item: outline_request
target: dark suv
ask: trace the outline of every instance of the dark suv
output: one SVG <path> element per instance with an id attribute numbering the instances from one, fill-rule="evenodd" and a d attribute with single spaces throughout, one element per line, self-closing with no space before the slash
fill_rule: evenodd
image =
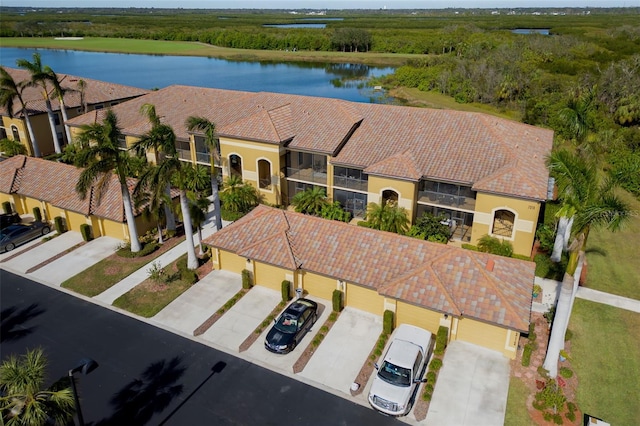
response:
<path id="1" fill-rule="evenodd" d="M 11 225 L 16 223 L 20 223 L 21 221 L 20 215 L 16 213 L 6 214 L 8 213 L 2 213 L 4 214 L 0 214 L 0 229 L 3 229 Z"/>

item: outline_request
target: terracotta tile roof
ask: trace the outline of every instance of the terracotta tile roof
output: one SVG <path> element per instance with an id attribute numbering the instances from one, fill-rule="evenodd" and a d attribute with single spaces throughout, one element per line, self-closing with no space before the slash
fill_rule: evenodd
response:
<path id="1" fill-rule="evenodd" d="M 457 182 L 471 186 L 476 190 L 542 200 L 546 199 L 548 172 L 543 160 L 551 150 L 553 135 L 552 131 L 478 113 L 350 102 L 334 99 L 263 92 L 255 93 L 182 86 L 171 86 L 113 107 L 124 133 L 136 136 L 144 134 L 149 128 L 148 120 L 140 114 L 140 106 L 145 103 L 153 104 L 164 122 L 172 126 L 178 138 L 186 141 L 190 137 L 183 123 L 189 115 L 201 115 L 216 123 L 218 135 L 285 145 L 290 149 L 332 155 L 332 164 L 362 169 L 371 174 L 417 181 L 422 178 Z M 71 119 L 69 124 L 78 125 L 100 120 L 104 111 Z"/>
<path id="2" fill-rule="evenodd" d="M 89 105 L 100 104 L 125 100 L 146 94 L 148 90 L 81 77 L 74 76 L 66 74 L 57 74 L 63 88 L 68 90 L 64 97 L 66 109 L 81 107 L 81 98 L 78 83 L 81 79 L 86 83 L 84 91 L 85 102 Z M 23 98 L 32 114 L 47 113 L 45 102 L 41 93 L 41 89 L 37 87 L 29 87 L 24 90 Z M 16 68 L 4 67 L 17 83 L 31 78 L 28 71 Z M 54 111 L 58 111 L 60 106 L 57 98 L 50 91 L 51 103 Z M 21 116 L 19 102 L 14 102 L 14 116 Z M 0 115 L 8 115 L 8 112 L 0 105 Z"/>
<path id="3" fill-rule="evenodd" d="M 261 205 L 245 217 L 207 238 L 206 243 L 251 259 L 289 269 L 297 265 L 302 269 L 374 289 L 383 295 L 430 309 L 454 315 L 470 317 L 526 332 L 529 321 L 535 265 L 529 262 L 486 254 L 419 240 L 273 208 Z M 490 262 L 494 268 L 487 268 Z"/>
<path id="4" fill-rule="evenodd" d="M 102 191 L 101 198 L 98 203 L 95 185 L 89 190 L 85 199 L 81 200 L 75 189 L 75 185 L 78 180 L 82 170 L 71 165 L 37 158 L 21 156 L 15 156 L 7 160 L 0 162 L 0 192 L 8 194 L 16 194 L 35 199 L 45 201 L 56 207 L 86 215 L 93 215 L 122 223 L 126 222 L 123 203 L 119 181 L 115 175 L 109 176 Z M 128 179 L 128 186 L 131 193 L 137 182 L 136 179 Z M 172 197 L 178 196 L 177 190 L 172 190 Z M 139 215 L 144 205 L 133 213 Z"/>

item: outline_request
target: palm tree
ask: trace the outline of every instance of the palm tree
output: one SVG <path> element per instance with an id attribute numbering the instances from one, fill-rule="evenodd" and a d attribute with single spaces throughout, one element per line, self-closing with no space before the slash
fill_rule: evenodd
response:
<path id="1" fill-rule="evenodd" d="M 201 257 L 204 253 L 202 239 L 202 224 L 206 221 L 207 217 L 208 209 L 211 203 L 208 197 L 204 196 L 202 192 L 194 191 L 187 192 L 190 203 L 190 210 L 193 226 L 197 228 L 199 243 L 199 254 Z"/>
<path id="2" fill-rule="evenodd" d="M 594 162 L 575 155 L 566 150 L 556 150 L 551 153 L 547 161 L 551 174 L 555 177 L 563 207 L 558 212 L 562 225 L 557 232 L 556 241 L 552 255 L 552 260 L 559 261 L 562 249 L 571 251 L 567 271 L 571 276 L 575 272 L 579 252 L 585 249 L 591 226 L 603 226 L 612 231 L 618 231 L 629 219 L 629 207 L 612 192 L 615 187 L 613 182 L 607 179 L 600 179 Z M 569 244 L 570 237 L 573 236 L 573 242 Z"/>
<path id="3" fill-rule="evenodd" d="M 163 231 L 162 225 L 165 219 L 165 206 L 171 205 L 171 200 L 165 193 L 163 188 L 150 187 L 146 181 L 143 185 L 136 185 L 134 192 L 135 205 L 139 208 L 144 205 L 142 212 L 143 217 L 154 220 L 156 223 L 158 231 L 158 240 L 159 244 L 164 244 L 162 229 Z"/>
<path id="4" fill-rule="evenodd" d="M 13 118 L 13 109 L 14 103 L 17 99 L 21 107 L 21 111 L 26 123 L 29 138 L 32 144 L 33 154 L 36 158 L 41 156 L 35 136 L 27 108 L 27 105 L 22 96 L 23 91 L 27 85 L 25 82 L 16 83 L 12 76 L 6 71 L 4 67 L 0 67 L 0 105 L 7 109 L 10 118 Z"/>
<path id="5" fill-rule="evenodd" d="M 410 222 L 405 208 L 398 206 L 393 200 L 389 200 L 381 204 L 373 203 L 369 203 L 366 216 L 366 221 L 369 225 L 370 228 L 396 233 L 402 235 L 406 234 L 408 231 Z"/>
<path id="6" fill-rule="evenodd" d="M 88 105 L 86 101 L 86 98 L 85 93 L 87 85 L 86 81 L 82 79 L 79 79 L 77 83 L 77 90 L 79 91 L 80 95 L 80 102 L 83 109 L 83 113 L 87 113 L 88 111 Z"/>
<path id="7" fill-rule="evenodd" d="M 193 232 L 187 195 L 187 190 L 195 190 L 202 183 L 197 180 L 198 176 L 194 168 L 179 160 L 177 151 L 175 134 L 171 126 L 161 123 L 160 118 L 156 113 L 155 107 L 150 104 L 144 104 L 141 109 L 142 114 L 146 114 L 153 127 L 137 141 L 132 148 L 140 154 L 152 148 L 158 156 L 159 163 L 157 167 L 152 168 L 141 176 L 140 182 L 152 182 L 156 188 L 168 188 L 171 182 L 179 189 L 181 211 L 183 219 L 183 224 L 187 241 L 187 268 L 192 269 L 198 268 L 198 260 L 196 256 L 193 241 Z"/>
<path id="8" fill-rule="evenodd" d="M 212 157 L 211 168 L 211 182 L 212 196 L 214 208 L 216 229 L 219 230 L 222 228 L 222 220 L 220 212 L 220 203 L 218 183 L 218 178 L 215 167 L 215 164 L 220 162 L 219 147 L 219 140 L 216 136 L 216 128 L 214 123 L 203 117 L 195 116 L 189 116 L 184 123 L 189 131 L 198 131 L 204 133 L 205 142 L 209 150 Z"/>
<path id="9" fill-rule="evenodd" d="M 33 63 L 25 59 L 18 59 L 16 62 L 18 66 L 30 72 L 31 76 L 31 86 L 39 86 L 42 91 L 42 96 L 45 101 L 50 126 L 55 149 L 55 153 L 59 154 L 62 152 L 56 129 L 55 119 L 47 86 L 47 81 L 49 81 L 49 76 L 43 67 L 39 53 L 35 52 L 33 55 Z"/>
<path id="10" fill-rule="evenodd" d="M 235 213 L 244 214 L 248 213 L 253 207 L 257 206 L 260 201 L 260 197 L 255 188 L 249 184 L 243 181 L 240 177 L 232 175 L 226 179 L 220 192 L 220 196 L 222 205 L 226 211 Z"/>
<path id="11" fill-rule="evenodd" d="M 101 124 L 97 123 L 82 126 L 78 138 L 80 143 L 87 145 L 86 149 L 77 154 L 77 163 L 85 166 L 76 185 L 76 190 L 82 199 L 86 198 L 87 193 L 94 184 L 98 184 L 96 188 L 97 203 L 100 204 L 102 193 L 114 172 L 120 184 L 126 220 L 128 227 L 132 252 L 138 252 L 141 248 L 138 236 L 132 204 L 127 181 L 127 177 L 130 170 L 129 164 L 131 157 L 128 152 L 119 149 L 118 140 L 121 135 L 116 116 L 110 109 Z"/>
<path id="12" fill-rule="evenodd" d="M 295 194 L 292 200 L 292 203 L 295 207 L 295 211 L 316 216 L 320 216 L 323 208 L 328 203 L 325 191 L 322 187 L 315 186 L 304 191 Z"/>
<path id="13" fill-rule="evenodd" d="M 63 119 L 63 124 L 68 144 L 72 143 L 71 142 L 71 136 L 70 129 L 67 123 L 68 119 L 68 115 L 64 101 L 65 92 L 66 94 L 70 89 L 63 88 L 57 74 L 48 66 L 44 66 L 44 72 L 47 77 L 47 81 L 51 83 L 53 87 L 53 93 L 57 98 L 59 102 L 62 115 Z"/>
<path id="14" fill-rule="evenodd" d="M 57 383 L 48 388 L 43 388 L 47 363 L 42 349 L 35 349 L 29 351 L 21 357 L 11 356 L 4 360 L 0 366 L 0 423 L 8 425 L 31 425 L 36 426 L 48 424 L 65 425 L 70 421 L 75 411 L 73 392 L 67 383 L 64 387 Z"/>
<path id="15" fill-rule="evenodd" d="M 575 95 L 570 99 L 567 106 L 559 112 L 560 117 L 567 123 L 571 137 L 580 145 L 585 140 L 591 127 L 592 118 L 591 116 L 592 112 L 595 107 L 595 90 L 588 89 L 581 93 Z"/>

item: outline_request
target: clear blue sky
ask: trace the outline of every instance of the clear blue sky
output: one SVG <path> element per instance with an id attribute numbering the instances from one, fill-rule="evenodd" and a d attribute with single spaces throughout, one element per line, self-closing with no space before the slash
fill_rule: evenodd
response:
<path id="1" fill-rule="evenodd" d="M 383 8 L 394 9 L 432 9 L 455 8 L 530 8 L 563 7 L 640 7 L 640 0 L 421 0 L 313 0 L 214 0 L 1 0 L 0 5 L 6 6 L 57 7 L 145 7 L 168 8 L 205 8 L 209 9 L 243 8 L 266 9 L 270 8 L 283 9 L 379 9 Z"/>

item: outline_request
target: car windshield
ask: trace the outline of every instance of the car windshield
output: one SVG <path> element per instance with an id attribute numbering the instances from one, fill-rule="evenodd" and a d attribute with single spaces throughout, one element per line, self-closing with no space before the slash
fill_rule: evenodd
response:
<path id="1" fill-rule="evenodd" d="M 291 315 L 283 314 L 278 320 L 275 326 L 279 331 L 287 333 L 294 333 L 297 329 L 297 319 Z"/>
<path id="2" fill-rule="evenodd" d="M 410 386 L 411 382 L 411 370 L 409 369 L 397 366 L 387 361 L 385 361 L 379 370 L 378 375 L 381 379 L 388 383 L 398 386 L 406 387 Z"/>

